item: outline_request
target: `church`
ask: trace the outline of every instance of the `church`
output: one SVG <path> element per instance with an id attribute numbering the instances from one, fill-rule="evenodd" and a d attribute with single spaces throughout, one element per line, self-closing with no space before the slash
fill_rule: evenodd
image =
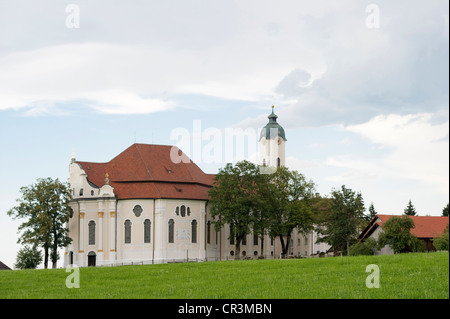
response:
<path id="1" fill-rule="evenodd" d="M 205 173 L 180 150 L 176 146 L 143 144 L 135 143 L 107 163 L 77 161 L 73 154 L 69 168 L 69 182 L 72 193 L 71 205 L 73 213 L 69 220 L 68 227 L 72 243 L 65 248 L 64 265 L 74 264 L 81 266 L 165 263 L 170 262 L 227 260 L 234 259 L 234 243 L 230 235 L 230 227 L 224 227 L 216 233 L 210 211 L 208 191 L 212 186 L 214 175 Z M 259 136 L 259 164 L 274 168 L 285 165 L 285 148 L 287 140 L 284 129 L 278 122 L 272 106 L 272 112 L 268 117 L 269 121 Z M 324 244 L 316 244 L 317 233 L 301 234 L 294 230 L 292 235 L 289 254 L 298 257 L 310 257 L 325 253 L 329 247 Z M 241 244 L 241 258 L 260 258 L 260 239 L 252 234 L 248 234 Z M 267 236 L 264 241 L 264 258 L 279 258 L 281 251 L 281 245 L 278 238 L 272 239 Z M 175 150 L 182 160 L 175 163 L 171 160 L 171 153 Z"/>

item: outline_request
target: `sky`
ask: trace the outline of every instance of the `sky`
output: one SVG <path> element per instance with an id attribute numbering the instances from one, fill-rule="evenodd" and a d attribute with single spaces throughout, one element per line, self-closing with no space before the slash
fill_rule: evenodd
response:
<path id="1" fill-rule="evenodd" d="M 67 181 L 72 153 L 79 161 L 108 162 L 135 142 L 183 146 L 183 150 L 204 172 L 214 174 L 227 163 L 253 157 L 259 131 L 267 122 L 272 106 L 286 132 L 286 165 L 315 182 L 317 192 L 325 196 L 344 185 L 362 194 L 367 209 L 372 202 L 377 212 L 385 214 L 402 214 L 410 199 L 420 215 L 439 216 L 449 200 L 449 3 L 444 0 L 416 1 L 349 0 L 337 1 L 198 0 L 144 1 L 50 1 L 0 0 L 0 191 L 0 260 L 12 268 L 19 248 L 17 229 L 21 222 L 6 215 L 20 196 L 20 189 L 46 177 Z M 255 132 L 242 148 L 236 143 L 227 146 L 227 137 L 239 138 L 239 131 Z M 183 144 L 178 132 L 188 132 Z M 212 145 L 214 153 L 213 161 L 208 154 Z"/>

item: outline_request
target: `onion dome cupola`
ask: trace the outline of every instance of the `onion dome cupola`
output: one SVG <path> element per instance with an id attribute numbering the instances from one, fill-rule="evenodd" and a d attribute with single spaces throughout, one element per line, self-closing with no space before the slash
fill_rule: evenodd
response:
<path id="1" fill-rule="evenodd" d="M 288 141 L 287 140 L 285 136 L 285 131 L 284 129 L 277 121 L 278 116 L 274 113 L 274 105 L 272 105 L 272 112 L 268 117 L 269 121 L 261 131 L 259 139 L 260 141 L 264 136 L 267 140 L 271 139 L 275 139 L 279 137 L 281 137 L 284 141 Z"/>

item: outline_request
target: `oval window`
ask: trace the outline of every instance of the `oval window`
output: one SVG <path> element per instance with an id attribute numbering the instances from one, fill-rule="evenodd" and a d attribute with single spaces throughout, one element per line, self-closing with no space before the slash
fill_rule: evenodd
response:
<path id="1" fill-rule="evenodd" d="M 141 214 L 143 210 L 141 206 L 140 205 L 136 205 L 133 209 L 133 213 L 134 213 L 136 217 L 139 217 Z"/>

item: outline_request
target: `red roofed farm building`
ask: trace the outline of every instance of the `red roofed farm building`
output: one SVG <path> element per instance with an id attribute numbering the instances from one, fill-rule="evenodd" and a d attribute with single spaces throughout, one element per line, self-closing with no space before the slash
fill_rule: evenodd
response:
<path id="1" fill-rule="evenodd" d="M 412 234 L 425 242 L 426 250 L 429 251 L 435 251 L 432 240 L 433 238 L 440 237 L 443 233 L 449 222 L 449 217 L 435 216 L 408 216 L 413 220 L 415 226 L 411 231 Z M 402 215 L 393 215 L 377 214 L 369 223 L 359 236 L 357 240 L 364 241 L 368 238 L 378 239 L 379 235 L 383 230 L 383 223 L 395 216 L 399 217 Z M 387 246 L 376 252 L 378 254 L 394 254 L 392 247 Z"/>

